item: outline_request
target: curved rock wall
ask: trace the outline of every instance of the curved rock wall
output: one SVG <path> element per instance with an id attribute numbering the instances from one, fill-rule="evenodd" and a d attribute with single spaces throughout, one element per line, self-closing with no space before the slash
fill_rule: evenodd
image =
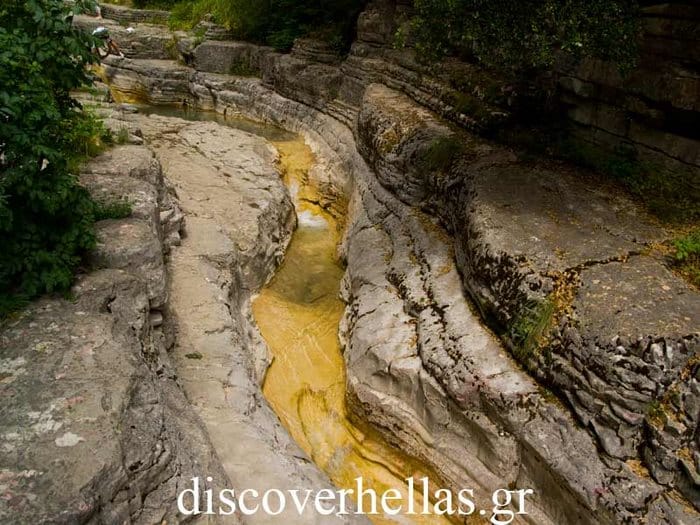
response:
<path id="1" fill-rule="evenodd" d="M 357 122 L 361 151 L 373 167 L 380 181 L 406 202 L 433 211 L 456 237 L 455 256 L 467 290 L 496 328 L 503 329 L 516 354 L 534 375 L 564 395 L 583 423 L 597 435 L 605 452 L 620 459 L 636 458 L 643 437 L 645 417 L 651 403 L 662 399 L 689 366 L 693 371 L 698 346 L 697 319 L 700 312 L 700 297 L 666 268 L 661 258 L 648 253 L 647 244 L 664 238 L 664 232 L 655 227 L 623 196 L 591 186 L 590 175 L 563 165 L 521 162 L 512 152 L 471 138 L 458 137 L 464 147 L 441 169 L 425 165 L 433 146 L 454 139 L 455 134 L 424 110 L 413 107 L 407 97 L 377 85 L 369 87 Z M 557 326 L 543 348 L 524 348 L 513 332 L 532 304 L 544 301 L 554 302 Z M 693 394 L 688 397 L 684 427 L 696 428 Z M 688 433 L 682 446 L 696 447 Z"/>
<path id="2" fill-rule="evenodd" d="M 560 64 L 559 83 L 562 98 L 568 106 L 567 116 L 575 124 L 578 135 L 585 140 L 610 149 L 632 147 L 644 161 L 666 168 L 685 177 L 689 191 L 700 192 L 697 182 L 700 159 L 697 127 L 691 123 L 698 120 L 700 109 L 700 76 L 697 71 L 700 61 L 700 5 L 682 0 L 667 2 L 646 1 L 642 12 L 643 36 L 640 42 L 640 56 L 638 66 L 627 75 L 622 76 L 614 65 L 596 60 L 587 60 L 577 65 Z"/>
<path id="3" fill-rule="evenodd" d="M 331 488 L 330 480 L 306 456 L 285 430 L 263 396 L 261 386 L 270 360 L 266 345 L 253 322 L 250 299 L 271 276 L 283 256 L 295 224 L 294 208 L 277 168 L 277 152 L 264 138 L 214 122 L 194 122 L 172 117 L 127 113 L 125 120 L 140 127 L 144 137 L 153 147 L 164 168 L 164 174 L 175 189 L 184 219 L 186 236 L 169 257 L 169 321 L 178 331 L 171 353 L 184 392 L 202 423 L 221 461 L 231 487 L 239 495 L 245 488 L 259 491 L 306 489 L 316 491 Z M 302 516 L 290 505 L 275 517 L 262 512 L 245 516 L 243 522 L 253 525 L 263 525 L 295 521 L 324 524 L 366 523 L 362 516 L 319 516 L 308 506 Z M 202 470 L 199 476 L 212 475 Z"/>
<path id="4" fill-rule="evenodd" d="M 264 81 L 184 69 L 163 63 L 149 73 L 150 64 L 109 59 L 105 71 L 118 94 L 120 83 L 142 86 L 147 101 L 178 103 L 180 98 L 163 96 L 157 77 L 189 93 L 188 102 L 224 113 L 240 112 L 303 133 L 322 162 L 314 173 L 328 197 L 329 208 L 339 195 L 351 195 L 351 212 L 344 254 L 349 265 L 344 288 L 348 307 L 344 329 L 350 398 L 359 413 L 376 424 L 388 439 L 434 465 L 450 486 L 481 482 L 485 489 L 500 479 L 531 486 L 541 494 L 536 519 L 561 523 L 598 523 L 645 519 L 661 523 L 698 517 L 678 501 L 674 488 L 697 504 L 697 365 L 699 299 L 681 280 L 670 273 L 648 247 L 667 234 L 647 220 L 637 206 L 588 174 L 548 161 L 519 161 L 517 153 L 458 133 L 404 95 L 381 85 L 355 87 L 356 108 L 337 99 L 333 89 L 347 89 L 348 77 L 326 62 L 265 52 L 262 62 Z M 481 313 L 500 332 L 517 358 L 572 406 L 579 423 L 572 421 L 567 409 L 516 367 L 462 299 L 458 275 Z M 540 306 L 550 301 L 556 306 L 545 321 L 553 321 L 552 336 L 532 346 L 519 338 L 518 327 L 541 321 Z M 418 212 L 417 207 L 436 215 L 441 225 Z M 442 224 L 454 239 L 440 234 Z"/>
<path id="5" fill-rule="evenodd" d="M 593 144 L 610 151 L 633 151 L 639 160 L 658 169 L 668 169 L 692 195 L 700 195 L 697 182 L 700 171 L 697 125 L 700 94 L 700 78 L 698 74 L 698 26 L 700 6 L 683 0 L 665 2 L 649 0 L 643 3 L 639 64 L 627 75 L 621 75 L 616 65 L 598 60 L 586 60 L 577 65 L 562 56 L 552 71 L 557 88 L 557 96 L 572 130 L 584 145 Z M 469 129 L 483 131 L 494 130 L 519 112 L 520 101 L 517 92 L 506 81 L 476 65 L 448 59 L 439 65 L 439 73 L 418 63 L 410 50 L 395 50 L 395 33 L 410 15 L 410 3 L 399 0 L 373 0 L 359 17 L 357 38 L 342 68 L 346 79 L 340 96 L 358 107 L 363 86 L 378 82 L 400 91 L 444 117 Z"/>
<path id="6" fill-rule="evenodd" d="M 79 278 L 72 291 L 72 299 L 42 299 L 5 324 L 0 332 L 0 392 L 4 400 L 0 408 L 0 466 L 3 504 L 0 508 L 0 521 L 8 523 L 156 523 L 179 521 L 174 495 L 191 485 L 190 479 L 207 471 L 217 482 L 208 486 L 218 491 L 228 485 L 228 479 L 201 424 L 181 390 L 168 350 L 172 343 L 172 330 L 162 322 L 167 300 L 167 277 L 162 256 L 172 242 L 177 242 L 182 217 L 162 177 L 161 167 L 148 147 L 129 145 L 119 146 L 88 164 L 80 178 L 97 200 L 125 198 L 133 203 L 133 215 L 126 219 L 101 221 L 97 225 L 98 245 L 93 260 L 95 270 Z M 235 515 L 228 522 L 237 523 Z"/>

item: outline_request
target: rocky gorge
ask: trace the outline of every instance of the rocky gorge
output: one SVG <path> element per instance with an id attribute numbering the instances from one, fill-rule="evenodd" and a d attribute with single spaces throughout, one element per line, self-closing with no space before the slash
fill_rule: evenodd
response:
<path id="1" fill-rule="evenodd" d="M 357 43 L 343 62 L 316 41 L 300 41 L 290 55 L 245 43 L 197 38 L 133 20 L 135 32 L 115 32 L 127 58 L 108 57 L 99 72 L 117 102 L 183 106 L 255 119 L 301 135 L 315 158 L 304 177 L 317 191 L 314 204 L 345 224 L 337 254 L 345 269 L 339 291 L 344 304 L 339 333 L 345 367 L 348 414 L 433 471 L 442 486 L 488 494 L 501 487 L 528 487 L 535 492 L 525 523 L 697 523 L 700 506 L 700 364 L 698 360 L 700 295 L 670 270 L 654 247 L 670 235 L 630 198 L 578 168 L 548 159 L 522 159 L 518 152 L 486 140 L 441 118 L 439 85 L 394 57 L 388 61 L 383 21 L 374 5 L 361 16 Z M 279 176 L 278 137 L 252 125 L 250 133 L 222 125 L 143 113 L 126 105 L 104 109 L 109 127 L 127 130 L 132 145 L 119 146 L 91 162 L 80 177 L 93 194 L 122 196 L 134 205 L 131 218 L 98 224 L 99 244 L 92 271 L 79 279 L 72 301 L 44 299 L 2 330 L 3 441 L 2 486 L 8 505 L 0 517 L 17 522 L 110 523 L 179 522 L 174 496 L 192 477 L 206 472 L 221 487 L 331 487 L 330 481 L 293 440 L 261 394 L 270 357 L 251 310 L 251 299 L 268 282 L 284 254 L 296 223 L 293 203 Z M 289 516 L 290 523 L 361 521 L 360 517 L 327 518 Z M 541 337 L 529 337 L 535 325 L 548 324 Z M 245 516 L 241 522 L 264 523 L 266 518 Z M 88 27 L 97 22 L 87 17 L 76 21 Z M 96 458 L 84 463 L 86 449 Z"/>

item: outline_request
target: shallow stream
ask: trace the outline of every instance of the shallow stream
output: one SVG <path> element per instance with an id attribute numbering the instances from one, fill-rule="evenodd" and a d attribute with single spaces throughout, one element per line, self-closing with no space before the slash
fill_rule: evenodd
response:
<path id="1" fill-rule="evenodd" d="M 335 255 L 342 231 L 342 217 L 334 217 L 319 206 L 320 196 L 308 179 L 308 172 L 316 160 L 301 136 L 245 119 L 227 118 L 214 113 L 186 112 L 170 108 L 144 108 L 144 112 L 197 120 L 212 120 L 264 137 L 276 147 L 279 153 L 279 169 L 294 201 L 298 219 L 298 225 L 276 274 L 255 299 L 252 306 L 256 322 L 273 358 L 263 383 L 263 393 L 273 409 L 297 443 L 340 489 L 357 489 L 357 477 L 362 477 L 362 488 L 374 490 L 380 495 L 390 489 L 399 490 L 405 509 L 408 496 L 406 478 L 413 477 L 418 488 L 422 477 L 434 478 L 421 464 L 391 446 L 374 431 L 350 420 L 345 401 L 345 366 L 338 337 L 338 328 L 345 307 L 339 297 L 340 282 L 344 272 Z M 420 490 L 416 488 L 414 500 L 416 515 L 369 515 L 375 524 L 448 524 L 448 520 L 440 515 L 420 516 L 423 503 Z M 364 512 L 371 510 L 371 499 L 368 495 L 362 502 Z"/>

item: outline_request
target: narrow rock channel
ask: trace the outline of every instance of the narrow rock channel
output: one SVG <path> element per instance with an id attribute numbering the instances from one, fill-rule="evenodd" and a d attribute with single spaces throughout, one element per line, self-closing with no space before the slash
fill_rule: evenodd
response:
<path id="1" fill-rule="evenodd" d="M 426 67 L 411 39 L 398 49 L 395 41 L 412 15 L 411 2 L 371 0 L 363 4 L 347 55 L 312 35 L 296 40 L 289 52 L 238 40 L 208 17 L 188 32 L 167 28 L 168 13 L 103 5 L 103 17 L 62 13 L 58 1 L 44 2 L 62 22 L 113 38 L 123 52 L 106 58 L 92 70 L 102 82 L 71 94 L 94 111 L 112 134 L 99 132 L 100 152 L 73 173 L 98 206 L 79 219 L 95 218 L 95 243 L 78 269 L 69 296 L 42 296 L 0 322 L 0 523 L 131 524 L 443 524 L 440 512 L 453 514 L 455 524 L 534 525 L 700 525 L 700 294 L 676 259 L 691 236 L 649 214 L 657 197 L 675 209 L 697 200 L 691 183 L 700 171 L 692 120 L 698 112 L 689 58 L 675 48 L 697 39 L 686 30 L 700 14 L 682 2 L 644 6 L 639 66 L 623 79 L 604 64 L 557 64 L 550 76 L 576 149 L 594 144 L 595 157 L 619 156 L 646 182 L 631 193 L 582 154 L 533 147 L 527 115 L 532 101 L 507 79 L 455 57 Z M 24 158 L 25 139 L 0 158 L 0 168 L 38 176 L 68 172 L 38 145 Z M 26 110 L 5 112 L 7 123 L 30 124 L 42 143 L 47 135 L 30 116 L 45 101 L 19 97 Z M 25 10 L 24 28 L 58 35 L 42 6 Z M 14 50 L 47 65 L 45 78 L 68 73 L 41 57 L 44 47 L 26 51 L 23 35 Z M 18 210 L 35 212 L 23 193 L 35 187 L 18 177 L 25 188 L 2 199 Z M 55 210 L 39 221 L 9 221 L 39 231 L 63 219 Z M 672 180 L 676 199 L 656 177 Z M 430 481 L 429 496 L 411 487 Z M 48 130 L 64 128 L 58 112 Z M 388 492 L 400 509 L 385 510 Z M 462 516 L 465 488 L 472 511 Z M 15 277 L 4 281 L 13 295 Z"/>
<path id="2" fill-rule="evenodd" d="M 263 392 L 285 426 L 304 450 L 339 488 L 356 489 L 356 478 L 363 477 L 363 487 L 373 489 L 379 494 L 395 489 L 400 490 L 404 502 L 409 497 L 405 479 L 412 476 L 417 480 L 430 475 L 424 466 L 393 448 L 367 426 L 349 419 L 345 403 L 346 389 L 345 365 L 339 345 L 338 331 L 345 306 L 339 296 L 343 270 L 337 260 L 337 246 L 340 241 L 342 217 L 337 218 L 320 207 L 321 196 L 308 180 L 308 172 L 314 162 L 313 155 L 302 140 L 275 143 L 281 153 L 281 168 L 296 205 L 298 224 L 282 264 L 270 283 L 253 302 L 253 312 L 257 323 L 274 357 L 265 379 Z M 450 523 L 444 516 L 389 516 L 372 516 L 373 523 Z M 424 501 L 416 493 L 415 507 L 420 509 Z M 371 507 L 369 498 L 364 499 L 365 512 Z"/>
<path id="3" fill-rule="evenodd" d="M 308 180 L 308 171 L 314 167 L 315 157 L 300 136 L 240 119 L 218 119 L 207 113 L 189 115 L 190 121 L 174 117 L 175 111 L 159 111 L 163 114 L 133 117 L 156 152 L 167 179 L 174 185 L 185 220 L 185 237 L 170 259 L 170 308 L 176 332 L 174 358 L 186 394 L 202 419 L 230 480 L 211 480 L 214 486 L 230 485 L 254 490 L 324 488 L 329 481 L 305 459 L 307 454 L 338 488 L 356 489 L 356 478 L 362 477 L 363 487 L 381 493 L 391 488 L 399 490 L 404 499 L 409 496 L 405 478 L 435 478 L 429 469 L 390 446 L 376 433 L 356 420 L 351 423 L 345 405 L 345 370 L 337 333 L 345 305 L 339 296 L 343 270 L 335 254 L 341 238 L 342 209 L 329 213 L 318 204 L 323 198 Z M 373 523 L 450 523 L 444 516 L 395 517 L 378 515 L 370 517 Z M 258 514 L 246 517 L 246 523 L 279 523 L 279 518 Z M 271 281 L 251 304 L 250 298 L 272 274 L 284 253 L 284 260 Z M 305 522 L 340 522 L 341 518 L 304 515 Z M 413 500 L 417 509 L 424 504 L 419 490 Z M 364 499 L 365 512 L 371 509 L 371 498 Z M 290 433 L 282 429 L 270 406 Z M 283 174 L 287 192 L 277 170 Z M 268 402 L 261 398 L 260 386 Z M 349 521 L 364 521 L 353 516 Z"/>
<path id="4" fill-rule="evenodd" d="M 186 235 L 170 259 L 170 306 L 177 334 L 173 353 L 179 376 L 187 396 L 202 419 L 229 480 L 211 480 L 215 487 L 257 490 L 261 493 L 272 488 L 282 490 L 331 488 L 328 480 L 305 457 L 283 428 L 261 395 L 260 386 L 267 360 L 266 350 L 250 317 L 249 298 L 268 278 L 281 258 L 295 222 L 292 204 L 275 167 L 277 153 L 266 140 L 246 132 L 212 122 L 190 122 L 172 117 L 151 116 L 137 120 L 163 166 L 164 174 L 175 187 L 185 219 Z M 311 506 L 302 517 L 289 508 L 289 515 L 272 517 L 261 512 L 244 518 L 246 523 L 274 523 L 295 519 L 310 523 L 338 523 L 351 521 L 333 517 L 316 516 Z"/>

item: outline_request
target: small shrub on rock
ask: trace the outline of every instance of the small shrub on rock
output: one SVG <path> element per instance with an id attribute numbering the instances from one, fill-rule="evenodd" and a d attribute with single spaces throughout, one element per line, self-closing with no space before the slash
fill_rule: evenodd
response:
<path id="1" fill-rule="evenodd" d="M 675 249 L 674 257 L 675 265 L 678 269 L 691 283 L 700 289 L 700 229 L 696 229 L 685 235 L 673 241 L 673 245 Z"/>
<path id="2" fill-rule="evenodd" d="M 327 42 L 340 53 L 348 49 L 354 33 L 356 19 L 366 2 L 365 0 L 334 0 L 330 2 L 321 2 L 309 0 L 199 0 L 193 1 L 183 0 L 173 7 L 170 22 L 171 27 L 178 29 L 192 29 L 206 14 L 211 14 L 217 22 L 227 27 L 238 38 L 270 45 L 279 50 L 290 50 L 296 38 L 312 35 Z"/>

